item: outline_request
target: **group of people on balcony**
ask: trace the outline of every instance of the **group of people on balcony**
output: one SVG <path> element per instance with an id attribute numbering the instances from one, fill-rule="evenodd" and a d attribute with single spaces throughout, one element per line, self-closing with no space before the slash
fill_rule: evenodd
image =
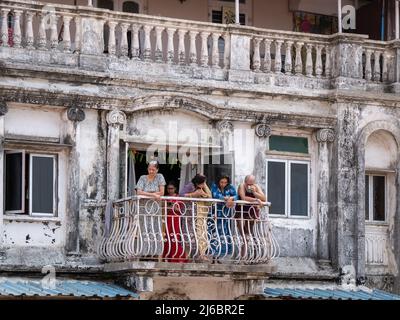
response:
<path id="1" fill-rule="evenodd" d="M 166 219 L 163 224 L 161 215 L 154 217 L 150 227 L 149 221 L 142 217 L 138 220 L 143 230 L 155 230 L 159 225 L 164 227 L 160 232 L 154 232 L 153 241 L 144 242 L 142 254 L 150 253 L 162 256 L 167 262 L 187 262 L 188 258 L 183 244 L 184 238 L 182 215 L 184 203 L 178 199 L 172 199 L 177 197 L 194 199 L 195 216 L 185 217 L 187 232 L 193 231 L 196 236 L 196 245 L 197 251 L 195 255 L 199 260 L 218 262 L 217 257 L 226 257 L 232 254 L 233 249 L 232 238 L 232 218 L 237 218 L 240 224 L 236 229 L 240 231 L 242 237 L 246 237 L 249 233 L 255 219 L 259 218 L 260 208 L 266 200 L 266 196 L 257 184 L 253 175 L 246 176 L 243 183 L 236 189 L 232 184 L 229 176 L 220 176 L 210 189 L 207 184 L 207 177 L 201 174 L 196 174 L 193 179 L 178 192 L 176 186 L 171 182 L 167 185 L 163 175 L 159 173 L 159 165 L 157 161 L 151 161 L 148 165 L 148 175 L 141 176 L 136 185 L 137 195 L 150 197 L 156 200 L 165 195 L 171 197 L 165 202 L 167 211 Z M 251 203 L 238 205 L 236 200 L 243 200 Z M 207 199 L 214 199 L 221 200 L 221 202 L 211 203 Z M 193 223 L 189 223 L 188 219 L 194 219 Z M 195 229 L 190 231 L 190 227 Z"/>

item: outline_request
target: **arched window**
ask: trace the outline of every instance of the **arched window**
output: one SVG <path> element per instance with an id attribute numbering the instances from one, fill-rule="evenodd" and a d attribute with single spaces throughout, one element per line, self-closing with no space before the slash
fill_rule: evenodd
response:
<path id="1" fill-rule="evenodd" d="M 114 4 L 113 0 L 98 0 L 97 3 L 97 7 L 103 9 L 115 10 L 114 9 Z"/>
<path id="2" fill-rule="evenodd" d="M 139 4 L 133 1 L 125 1 L 123 4 L 122 12 L 133 13 L 139 13 Z"/>

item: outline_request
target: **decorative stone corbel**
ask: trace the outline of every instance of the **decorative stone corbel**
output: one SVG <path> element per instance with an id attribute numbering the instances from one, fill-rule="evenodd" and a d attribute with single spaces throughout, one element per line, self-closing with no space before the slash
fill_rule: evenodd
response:
<path id="1" fill-rule="evenodd" d="M 332 143 L 335 139 L 335 132 L 334 130 L 325 128 L 326 129 L 320 129 L 317 133 L 317 134 L 316 138 L 319 143 Z"/>
<path id="2" fill-rule="evenodd" d="M 70 121 L 76 122 L 80 122 L 84 120 L 85 118 L 85 113 L 83 109 L 78 107 L 69 107 L 67 111 L 67 116 Z"/>
<path id="3" fill-rule="evenodd" d="M 256 125 L 255 130 L 256 135 L 260 138 L 268 138 L 271 134 L 271 128 L 269 125 L 262 123 Z"/>
<path id="4" fill-rule="evenodd" d="M 216 127 L 219 133 L 222 134 L 230 134 L 233 132 L 234 128 L 234 127 L 231 121 L 226 120 L 222 120 L 222 121 L 217 122 Z"/>
<path id="5" fill-rule="evenodd" d="M 107 115 L 106 120 L 108 125 L 111 126 L 116 126 L 125 125 L 126 121 L 126 117 L 125 113 L 119 110 L 111 110 Z"/>
<path id="6" fill-rule="evenodd" d="M 6 102 L 4 101 L 0 101 L 0 116 L 4 116 L 8 111 L 8 107 Z"/>

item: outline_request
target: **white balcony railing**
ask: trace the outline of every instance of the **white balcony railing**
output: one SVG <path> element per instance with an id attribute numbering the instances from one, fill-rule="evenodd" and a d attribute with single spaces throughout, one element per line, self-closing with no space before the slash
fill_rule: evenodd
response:
<path id="1" fill-rule="evenodd" d="M 267 263 L 273 258 L 279 256 L 279 247 L 273 235 L 271 226 L 268 216 L 268 203 L 264 206 L 238 200 L 232 208 L 228 208 L 223 201 L 212 199 L 198 199 L 163 197 L 159 200 L 150 199 L 146 197 L 133 197 L 113 202 L 112 227 L 105 234 L 98 248 L 98 252 L 101 258 L 108 261 L 145 260 L 155 260 L 169 262 L 211 262 L 260 264 Z"/>
<path id="2" fill-rule="evenodd" d="M 367 36 L 347 34 L 321 35 L 263 29 L 245 26 L 217 24 L 111 11 L 91 7 L 62 5 L 20 0 L 3 0 L 0 4 L 0 52 L 2 58 L 20 60 L 34 64 L 55 64 L 124 72 L 132 76 L 146 72 L 151 74 L 181 77 L 185 75 L 190 77 L 220 80 L 241 81 L 271 84 L 279 86 L 304 86 L 310 88 L 320 87 L 329 89 L 337 78 L 356 79 L 353 84 L 365 83 L 370 85 L 365 88 L 378 88 L 398 82 L 400 66 L 399 51 L 399 43 L 395 41 L 371 41 Z M 29 55 L 14 49 L 8 52 L 7 48 L 29 50 Z M 145 68 L 139 68 L 140 63 L 145 63 Z"/>

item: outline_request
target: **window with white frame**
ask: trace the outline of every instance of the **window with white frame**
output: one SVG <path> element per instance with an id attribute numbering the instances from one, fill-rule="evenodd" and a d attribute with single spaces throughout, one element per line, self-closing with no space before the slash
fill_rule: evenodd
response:
<path id="1" fill-rule="evenodd" d="M 4 187 L 5 211 L 6 214 L 25 214 L 33 216 L 56 216 L 57 175 L 57 155 L 53 154 L 44 154 L 31 152 L 24 150 L 6 150 L 4 163 L 5 181 Z"/>
<path id="2" fill-rule="evenodd" d="M 283 160 L 271 159 L 267 161 L 267 195 L 268 201 L 272 204 L 269 211 L 271 215 L 294 217 L 309 217 L 310 189 L 310 163 L 306 161 Z"/>
<path id="3" fill-rule="evenodd" d="M 223 24 L 235 23 L 235 0 L 209 0 L 209 13 L 210 21 L 214 23 L 225 23 Z M 239 19 L 240 25 L 252 25 L 252 0 L 240 0 Z"/>
<path id="4" fill-rule="evenodd" d="M 375 222 L 386 222 L 386 182 L 387 180 L 385 175 L 373 174 L 366 174 L 365 179 L 365 217 L 366 221 Z"/>

